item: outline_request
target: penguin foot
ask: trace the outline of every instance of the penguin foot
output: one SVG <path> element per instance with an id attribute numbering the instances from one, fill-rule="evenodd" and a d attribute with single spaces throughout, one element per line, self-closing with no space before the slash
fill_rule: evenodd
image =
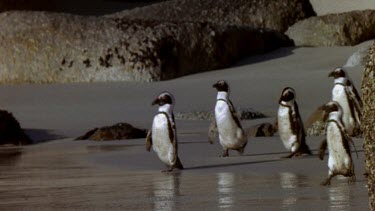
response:
<path id="1" fill-rule="evenodd" d="M 286 156 L 282 156 L 281 158 L 291 158 L 296 154 L 294 153 L 290 153 L 290 154 Z"/>
<path id="2" fill-rule="evenodd" d="M 163 173 L 168 173 L 173 171 L 173 168 L 172 167 L 161 171 Z"/>
<path id="3" fill-rule="evenodd" d="M 348 183 L 354 183 L 356 180 L 356 176 L 355 175 L 352 175 L 350 178 L 349 176 Z"/>
<path id="4" fill-rule="evenodd" d="M 330 183 L 330 179 L 331 178 L 327 179 L 321 183 L 320 184 L 320 185 L 325 186 L 332 184 Z"/>
<path id="5" fill-rule="evenodd" d="M 227 149 L 222 151 L 224 152 L 223 153 L 220 157 L 229 157 L 229 150 Z"/>

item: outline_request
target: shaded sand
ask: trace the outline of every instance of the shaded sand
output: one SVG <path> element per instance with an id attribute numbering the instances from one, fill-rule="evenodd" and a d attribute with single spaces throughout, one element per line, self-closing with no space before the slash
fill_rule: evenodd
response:
<path id="1" fill-rule="evenodd" d="M 280 92 L 287 85 L 296 89 L 299 106 L 304 119 L 318 106 L 329 100 L 333 79 L 326 77 L 332 69 L 345 63 L 348 58 L 358 47 L 319 48 L 284 48 L 269 54 L 245 59 L 232 68 L 188 76 L 174 80 L 149 84 L 131 83 L 114 83 L 0 86 L 1 107 L 12 112 L 31 136 L 40 143 L 25 147 L 0 147 L 0 210 L 25 210 L 29 209 L 46 210 L 56 209 L 95 210 L 115 209 L 120 210 L 190 210 L 194 209 L 219 210 L 360 210 L 369 209 L 363 162 L 362 139 L 355 139 L 356 146 L 360 150 L 358 159 L 353 155 L 358 182 L 348 185 L 345 178 L 334 178 L 330 187 L 322 187 L 318 184 L 327 176 L 327 160 L 321 161 L 315 156 L 307 156 L 288 160 L 279 158 L 287 154 L 278 137 L 250 139 L 244 156 L 239 157 L 236 152 L 230 152 L 231 157 L 223 159 L 218 157 L 221 153 L 220 144 L 208 145 L 206 137 L 209 121 L 177 121 L 177 125 L 180 144 L 180 156 L 186 170 L 170 174 L 160 173 L 164 167 L 153 152 L 145 152 L 144 140 L 137 140 L 106 142 L 72 141 L 76 137 L 91 128 L 125 121 L 142 128 L 149 128 L 156 109 L 149 104 L 160 91 L 168 90 L 174 94 L 177 102 L 176 112 L 213 109 L 216 94 L 211 85 L 219 79 L 227 79 L 231 86 L 232 100 L 236 106 L 253 108 L 270 116 L 269 118 L 243 122 L 247 126 L 266 121 L 273 121 Z M 355 84 L 359 88 L 363 67 L 350 68 L 349 73 Z M 308 143 L 315 153 L 322 137 L 308 137 Z"/>

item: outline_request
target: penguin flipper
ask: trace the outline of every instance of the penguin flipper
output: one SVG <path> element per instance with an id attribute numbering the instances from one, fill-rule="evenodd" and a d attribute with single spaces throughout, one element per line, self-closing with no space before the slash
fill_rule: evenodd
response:
<path id="1" fill-rule="evenodd" d="M 229 99 L 228 101 L 229 106 L 231 113 L 232 117 L 234 120 L 237 126 L 237 127 L 242 129 L 242 127 L 240 121 L 240 120 L 234 107 L 232 102 Z"/>
<path id="2" fill-rule="evenodd" d="M 326 148 L 327 150 L 327 140 L 325 139 L 323 140 L 322 141 L 319 148 L 319 159 L 322 160 L 324 159 Z"/>
<path id="3" fill-rule="evenodd" d="M 351 80 L 347 80 L 347 86 L 351 87 L 352 92 L 350 92 L 350 93 L 358 103 L 361 108 L 363 107 L 363 103 L 359 94 L 353 83 L 352 84 Z"/>
<path id="4" fill-rule="evenodd" d="M 218 131 L 216 121 L 214 118 L 209 127 L 208 134 L 208 140 L 210 144 L 213 144 L 214 140 L 216 139 L 218 135 Z"/>
<path id="5" fill-rule="evenodd" d="M 356 153 L 357 158 L 359 158 L 358 151 L 351 137 L 346 133 L 344 133 L 345 138 L 347 142 L 351 143 Z"/>
<path id="6" fill-rule="evenodd" d="M 146 150 L 150 152 L 150 150 L 152 146 L 152 134 L 151 130 L 147 133 L 146 140 Z"/>

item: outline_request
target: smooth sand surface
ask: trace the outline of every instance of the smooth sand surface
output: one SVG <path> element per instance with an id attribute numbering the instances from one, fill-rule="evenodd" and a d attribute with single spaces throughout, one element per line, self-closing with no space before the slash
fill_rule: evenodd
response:
<path id="1" fill-rule="evenodd" d="M 211 85 L 219 79 L 226 79 L 231 87 L 231 99 L 236 106 L 251 107 L 268 115 L 268 118 L 243 122 L 246 126 L 265 121 L 273 122 L 278 107 L 277 103 L 281 90 L 287 85 L 295 88 L 300 109 L 304 120 L 317 107 L 330 99 L 333 78 L 327 78 L 329 71 L 346 63 L 346 59 L 361 46 L 349 47 L 311 48 L 283 48 L 269 54 L 246 58 L 231 68 L 203 73 L 163 82 L 151 83 L 112 83 L 0 86 L 0 107 L 12 112 L 38 144 L 24 147 L 0 147 L 0 210 L 49 210 L 53 209 L 98 210 L 116 209 L 121 210 L 203 210 L 365 210 L 369 208 L 363 162 L 362 139 L 355 139 L 360 158 L 353 157 L 357 178 L 357 183 L 348 184 L 345 178 L 336 177 L 329 188 L 318 185 L 328 175 L 327 158 L 322 162 L 315 156 L 306 156 L 290 159 L 280 159 L 287 153 L 277 135 L 269 138 L 251 138 L 243 156 L 238 156 L 236 152 L 230 152 L 231 158 L 220 158 L 221 148 L 218 142 L 210 146 L 207 141 L 208 121 L 177 121 L 180 157 L 186 169 L 182 171 L 168 174 L 160 172 L 165 168 L 153 152 L 146 152 L 143 139 L 106 142 L 72 141 L 75 137 L 94 127 L 114 124 L 118 122 L 127 122 L 142 128 L 149 128 L 156 110 L 151 103 L 159 92 L 167 90 L 174 94 L 177 102 L 174 112 L 185 111 L 210 110 L 214 108 L 216 93 Z M 350 76 L 359 90 L 363 67 L 349 68 Z M 308 137 L 308 143 L 315 153 L 323 137 Z"/>

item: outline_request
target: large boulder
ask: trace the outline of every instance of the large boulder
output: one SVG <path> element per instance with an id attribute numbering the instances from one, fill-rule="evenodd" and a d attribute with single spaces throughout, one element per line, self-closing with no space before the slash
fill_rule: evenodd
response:
<path id="1" fill-rule="evenodd" d="M 323 16 L 311 17 L 298 22 L 289 28 L 286 33 L 294 42 L 296 46 L 352 46 L 367 40 L 375 38 L 375 10 L 366 10 L 364 11 L 355 11 L 336 14 L 331 14 Z"/>
<path id="2" fill-rule="evenodd" d="M 15 118 L 10 112 L 4 110 L 0 110 L 0 145 L 8 144 L 17 145 L 23 145 L 32 144 L 32 140 L 25 134 L 19 123 Z"/>
<path id="3" fill-rule="evenodd" d="M 264 53 L 280 46 L 290 45 L 290 41 L 283 35 L 274 31 L 260 30 L 248 27 L 229 26 L 186 22 L 180 23 L 138 20 L 129 20 L 125 18 L 111 18 L 82 16 L 43 12 L 6 12 L 0 14 L 0 83 L 34 83 L 112 81 L 155 81 L 169 79 L 188 74 L 226 67 L 245 55 Z"/>
<path id="4" fill-rule="evenodd" d="M 185 22 L 205 22 L 223 25 L 249 26 L 258 28 L 262 28 L 274 30 L 282 32 L 286 31 L 289 26 L 302 19 L 315 15 L 309 0 L 220 0 L 174 0 L 172 1 L 167 1 L 145 7 L 125 11 L 111 15 L 109 17 L 125 17 L 134 19 L 170 21 Z"/>
<path id="5" fill-rule="evenodd" d="M 319 16 L 324 15 L 335 13 L 339 13 L 353 11 L 358 10 L 375 9 L 375 5 L 373 0 L 354 0 L 356 1 L 350 0 L 310 0 L 314 10 Z"/>
<path id="6" fill-rule="evenodd" d="M 362 125 L 362 129 L 365 141 L 364 142 L 364 150 L 366 158 L 365 163 L 366 170 L 368 177 L 368 181 L 367 181 L 370 199 L 370 206 L 371 210 L 375 210 L 375 117 L 375 55 L 375 42 L 370 49 L 368 58 L 366 66 L 364 73 L 362 84 L 362 99 L 364 104 L 362 114 L 363 114 Z"/>
<path id="7" fill-rule="evenodd" d="M 140 129 L 136 128 L 130 124 L 126 123 L 119 123 L 111 126 L 107 126 L 99 128 L 95 128 L 89 131 L 83 135 L 75 139 L 78 140 L 83 140 L 102 141 L 119 140 L 132 139 L 145 138 L 147 134 L 147 130 L 143 129 Z"/>
<path id="8" fill-rule="evenodd" d="M 190 112 L 180 112 L 176 113 L 175 118 L 179 120 L 214 120 L 214 112 L 212 111 L 194 111 Z M 262 113 L 251 108 L 237 108 L 236 110 L 238 117 L 242 120 L 248 120 L 253 119 L 262 118 L 266 117 L 266 115 Z"/>

